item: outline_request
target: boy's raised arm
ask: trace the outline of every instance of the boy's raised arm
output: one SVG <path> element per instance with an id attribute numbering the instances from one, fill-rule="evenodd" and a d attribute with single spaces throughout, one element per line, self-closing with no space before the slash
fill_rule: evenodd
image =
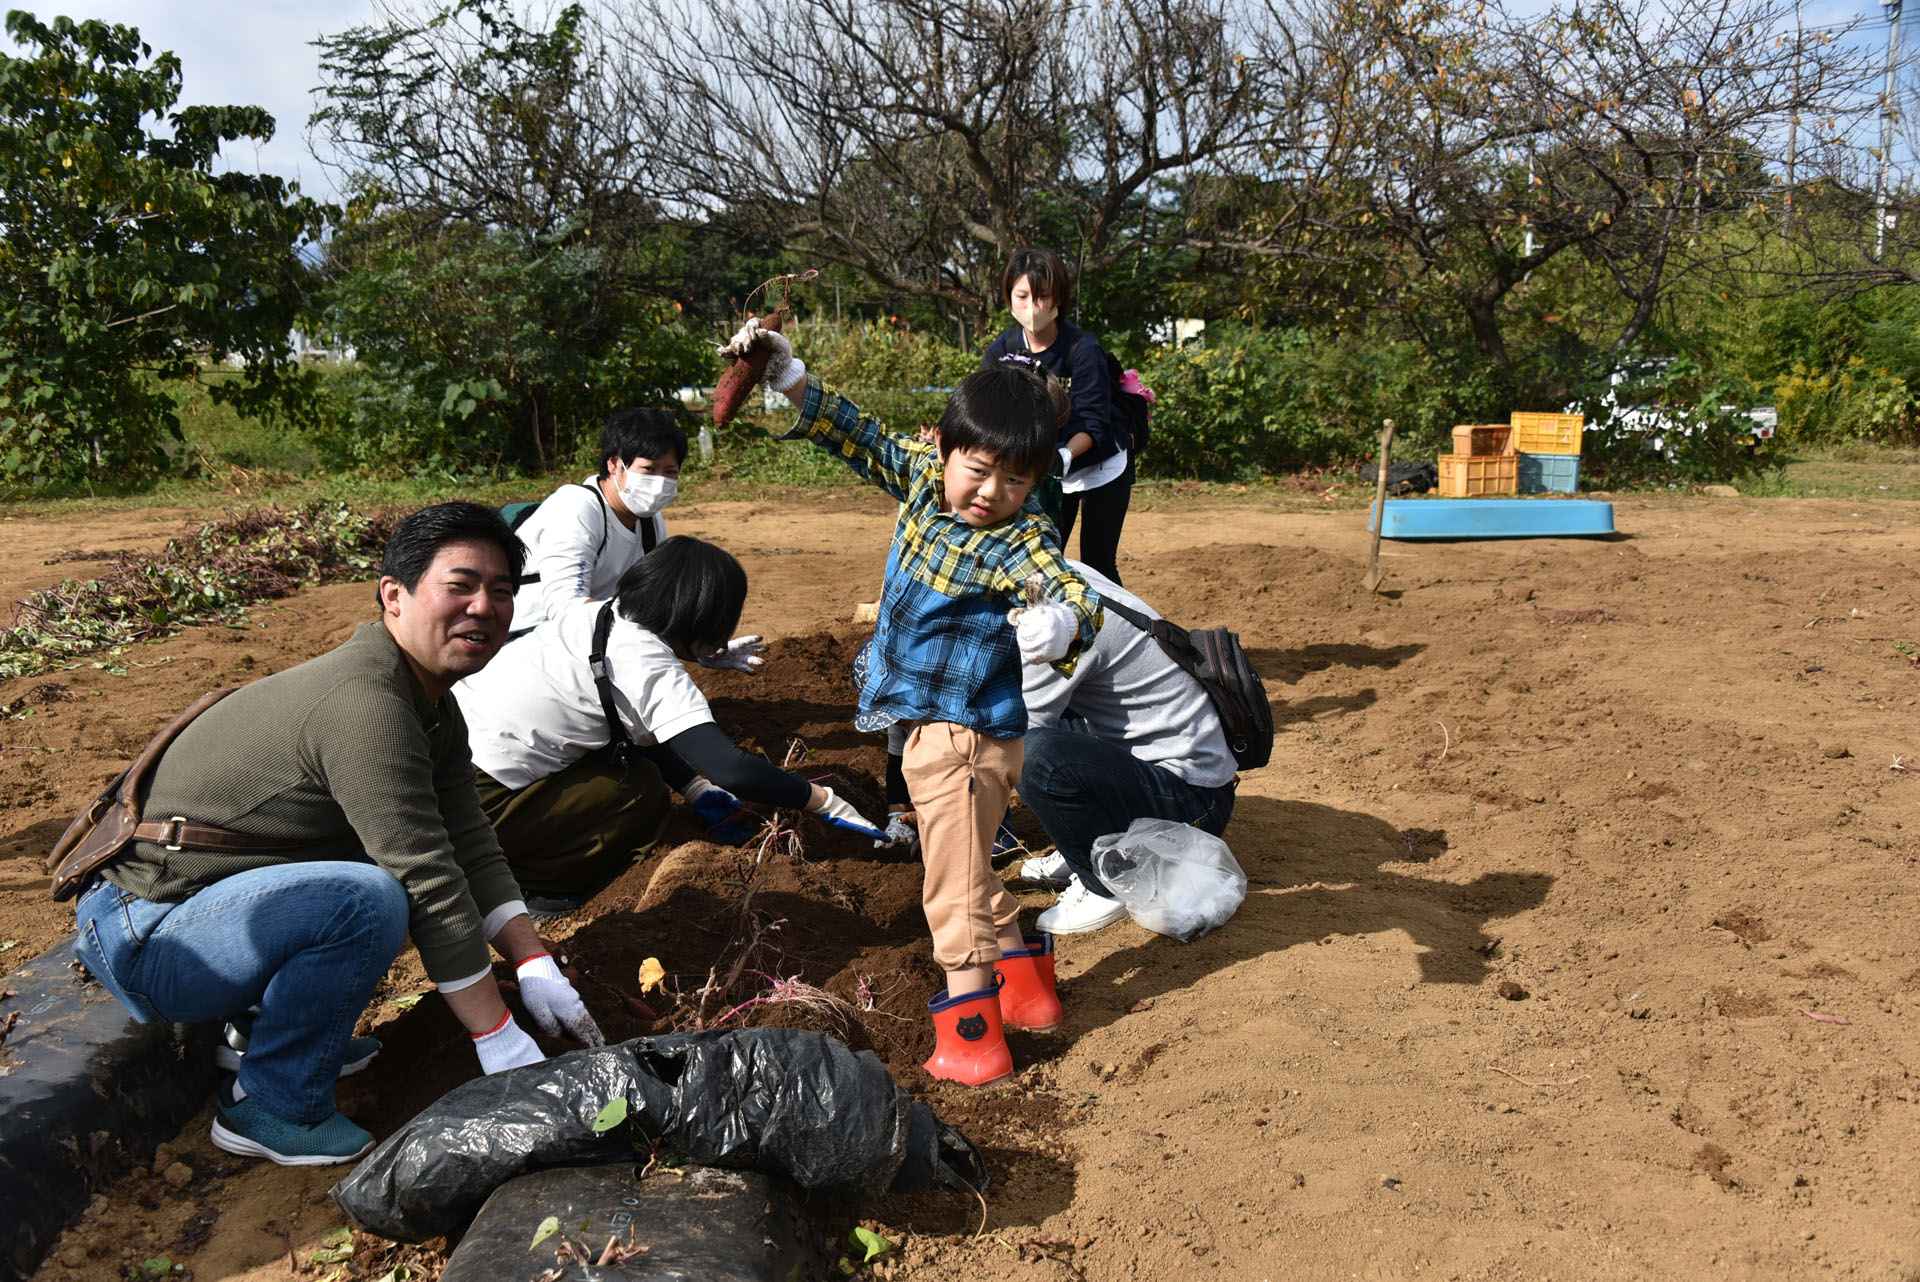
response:
<path id="1" fill-rule="evenodd" d="M 794 354 L 786 336 L 750 321 L 721 351 L 744 358 L 752 348 L 770 347 L 764 374 L 767 384 L 788 397 L 801 411 L 794 425 L 777 440 L 808 440 L 836 455 L 854 472 L 904 502 L 913 470 L 914 446 L 886 431 L 876 419 L 862 415 L 857 405 L 837 394 L 827 391 Z"/>

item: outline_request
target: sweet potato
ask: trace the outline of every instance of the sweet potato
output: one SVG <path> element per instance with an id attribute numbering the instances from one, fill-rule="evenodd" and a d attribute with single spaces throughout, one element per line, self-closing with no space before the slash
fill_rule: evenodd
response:
<path id="1" fill-rule="evenodd" d="M 735 416 L 762 377 L 771 354 L 768 344 L 758 343 L 744 357 L 731 357 L 716 386 L 712 406 L 712 421 L 717 426 L 726 424 Z M 762 328 L 778 332 L 782 328 L 786 312 L 782 307 L 760 317 Z"/>

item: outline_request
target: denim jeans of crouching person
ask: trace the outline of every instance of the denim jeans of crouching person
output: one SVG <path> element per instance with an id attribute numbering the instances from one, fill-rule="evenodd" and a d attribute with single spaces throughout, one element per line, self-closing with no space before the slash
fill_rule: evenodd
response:
<path id="1" fill-rule="evenodd" d="M 179 904 L 147 901 L 100 879 L 79 899 L 77 956 L 138 1020 L 195 1023 L 225 1020 L 259 1005 L 240 1073 L 240 1086 L 269 1112 L 302 1125 L 318 1125 L 334 1113 L 334 1084 L 355 1024 L 405 939 L 409 913 L 406 892 L 391 874 L 368 862 L 308 861 L 251 870 L 220 880 Z"/>
<path id="2" fill-rule="evenodd" d="M 1125 747 L 1064 726 L 1029 729 L 1019 789 L 1020 799 L 1035 813 L 1069 866 L 1089 891 L 1112 897 L 1092 867 L 1091 849 L 1096 838 L 1125 831 L 1137 818 L 1154 818 L 1186 823 L 1217 836 L 1224 831 L 1233 811 L 1235 788 L 1232 782 L 1215 788 L 1192 785 L 1162 767 L 1135 758 Z"/>

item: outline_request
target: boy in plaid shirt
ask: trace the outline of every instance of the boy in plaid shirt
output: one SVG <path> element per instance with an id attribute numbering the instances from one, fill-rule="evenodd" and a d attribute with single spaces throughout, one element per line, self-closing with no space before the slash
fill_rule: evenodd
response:
<path id="1" fill-rule="evenodd" d="M 800 407 L 799 419 L 783 439 L 810 440 L 903 503 L 892 540 L 875 634 L 856 662 L 861 730 L 912 723 L 902 766 L 918 817 L 924 866 L 923 906 L 948 988 L 930 1002 L 937 1048 L 925 1067 L 934 1076 L 976 1085 L 1002 1079 L 1013 1072 L 1002 1026 L 1046 1030 L 1058 1024 L 1051 937 L 1022 935 L 1016 902 L 992 870 L 990 855 L 996 829 L 1019 777 L 1026 724 L 1021 663 L 1052 663 L 1067 674 L 1100 625 L 1100 600 L 1061 555 L 1053 525 L 1027 499 L 1056 462 L 1055 406 L 1044 383 L 1027 371 L 1006 366 L 980 370 L 963 381 L 945 408 L 936 444 L 904 440 L 810 378 L 782 335 L 749 322 L 722 351 L 764 367 L 764 379 Z M 1039 601 L 1021 605 L 1030 580 L 1039 587 Z"/>

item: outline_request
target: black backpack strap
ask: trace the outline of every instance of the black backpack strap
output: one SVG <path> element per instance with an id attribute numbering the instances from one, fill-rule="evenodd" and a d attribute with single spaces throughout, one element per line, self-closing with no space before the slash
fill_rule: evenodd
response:
<path id="1" fill-rule="evenodd" d="M 623 758 L 634 747 L 619 718 L 614 699 L 614 691 L 607 664 L 607 648 L 614 619 L 614 601 L 610 600 L 603 604 L 597 614 L 589 660 L 590 667 L 609 732 L 608 746 Z"/>
<path id="2" fill-rule="evenodd" d="M 640 518 L 639 532 L 643 549 L 643 554 L 651 553 L 657 545 L 658 535 L 657 518 L 653 516 L 645 516 Z"/>
<path id="3" fill-rule="evenodd" d="M 603 516 L 603 530 L 600 541 L 596 548 L 595 559 L 603 552 L 610 532 L 609 522 L 613 519 L 604 495 L 596 485 L 583 482 L 574 484 L 594 494 L 600 505 Z M 541 582 L 541 575 L 537 572 L 524 574 L 516 580 L 516 587 L 523 587 Z M 530 518 L 534 508 L 521 513 L 511 528 L 516 530 Z M 651 550 L 651 527 L 643 535 L 643 542 L 647 550 Z"/>
<path id="4" fill-rule="evenodd" d="M 603 529 L 600 541 L 596 548 L 595 559 L 603 552 L 610 533 L 610 523 L 614 519 L 604 494 L 598 485 L 583 482 L 577 484 L 591 492 L 599 502 L 603 518 Z"/>
<path id="5" fill-rule="evenodd" d="M 1112 598 L 1103 596 L 1101 600 L 1102 606 L 1152 638 L 1174 663 L 1198 679 L 1202 675 L 1204 660 L 1192 642 L 1188 631 L 1163 618 L 1151 618 L 1121 604 Z"/>
<path id="6" fill-rule="evenodd" d="M 1123 605 L 1111 597 L 1101 596 L 1101 603 L 1103 608 L 1111 611 L 1136 628 L 1150 635 L 1153 633 L 1153 620 L 1146 616 Z"/>

